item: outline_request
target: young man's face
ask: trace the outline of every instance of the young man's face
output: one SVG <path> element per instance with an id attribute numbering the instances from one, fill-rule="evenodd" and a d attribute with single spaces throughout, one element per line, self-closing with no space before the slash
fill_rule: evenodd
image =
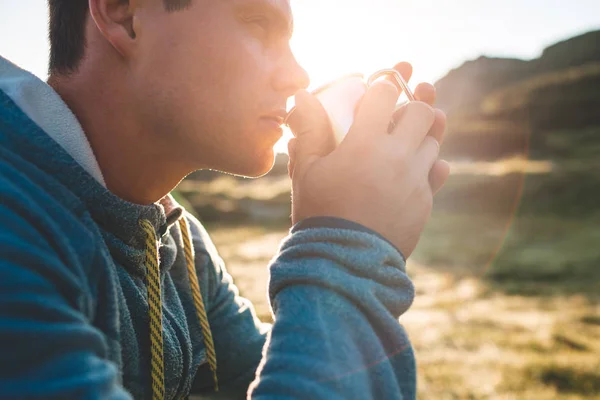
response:
<path id="1" fill-rule="evenodd" d="M 248 176 L 259 176 L 269 171 L 274 161 L 273 146 L 281 136 L 279 125 L 284 114 L 287 98 L 308 84 L 308 78 L 304 70 L 298 65 L 289 48 L 292 23 L 289 0 L 193 0 L 189 9 L 176 12 L 165 12 L 161 0 L 156 0 L 138 12 L 134 26 L 140 42 L 131 66 L 131 77 L 138 99 L 141 117 L 162 148 L 156 150 L 172 153 L 173 162 L 184 162 L 193 168 L 210 168 Z"/>

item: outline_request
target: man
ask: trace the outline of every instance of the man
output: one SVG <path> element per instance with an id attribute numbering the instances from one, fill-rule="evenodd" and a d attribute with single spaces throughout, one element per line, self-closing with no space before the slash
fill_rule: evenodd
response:
<path id="1" fill-rule="evenodd" d="M 50 76 L 46 84 L 4 59 L 0 62 L 0 399 L 180 399 L 196 393 L 210 398 L 295 399 L 415 399 L 415 364 L 409 341 L 396 319 L 409 308 L 415 292 L 405 272 L 405 259 L 413 251 L 431 208 L 432 197 L 448 176 L 448 165 L 436 159 L 445 126 L 444 115 L 423 102 L 412 103 L 393 115 L 399 91 L 389 82 L 375 83 L 364 96 L 349 135 L 337 149 L 331 148 L 329 120 L 316 99 L 303 90 L 309 80 L 290 52 L 291 16 L 288 0 L 50 0 Z M 202 225 L 167 195 L 189 172 L 206 167 L 253 178 L 267 173 L 274 162 L 273 145 L 280 137 L 286 99 L 297 92 L 297 120 L 291 125 L 297 137 L 290 144 L 294 227 L 271 264 L 269 295 L 276 323 L 271 327 L 259 323 L 249 302 L 242 300 Z M 435 94 L 431 86 L 421 85 L 416 97 L 431 103 Z M 387 133 L 391 117 L 396 120 L 394 131 Z M 409 76 L 409 66 L 402 64 L 396 67 Z"/>

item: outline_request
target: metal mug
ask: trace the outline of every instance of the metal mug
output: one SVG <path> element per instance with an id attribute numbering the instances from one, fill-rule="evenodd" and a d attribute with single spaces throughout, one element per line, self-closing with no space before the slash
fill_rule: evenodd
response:
<path id="1" fill-rule="evenodd" d="M 405 93 L 409 101 L 415 101 L 414 95 L 399 72 L 393 69 L 385 69 L 376 72 L 371 75 L 366 82 L 362 74 L 353 74 L 345 76 L 320 87 L 311 92 L 321 103 L 328 114 L 337 144 L 341 143 L 344 137 L 348 132 L 354 121 L 355 110 L 360 100 L 367 90 L 370 85 L 380 78 L 389 76 L 393 77 L 396 83 Z M 283 124 L 287 124 L 289 119 L 295 110 L 294 106 L 288 113 Z"/>

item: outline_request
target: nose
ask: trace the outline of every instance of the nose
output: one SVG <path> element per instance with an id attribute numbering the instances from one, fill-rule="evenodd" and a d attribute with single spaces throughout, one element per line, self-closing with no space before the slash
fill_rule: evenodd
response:
<path id="1" fill-rule="evenodd" d="M 283 93 L 287 97 L 294 95 L 299 89 L 305 89 L 309 86 L 310 82 L 308 74 L 297 61 L 290 48 L 289 48 L 284 57 L 282 57 L 273 77 L 273 85 L 276 91 Z"/>

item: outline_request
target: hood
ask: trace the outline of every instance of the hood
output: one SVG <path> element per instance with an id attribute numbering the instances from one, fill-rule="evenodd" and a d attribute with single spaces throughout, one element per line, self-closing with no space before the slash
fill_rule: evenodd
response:
<path id="1" fill-rule="evenodd" d="M 47 84 L 31 73 L 22 69 L 0 56 L 0 89 L 33 121 L 56 142 L 95 179 L 102 185 L 106 187 L 101 171 L 88 140 L 78 120 L 60 96 Z"/>

